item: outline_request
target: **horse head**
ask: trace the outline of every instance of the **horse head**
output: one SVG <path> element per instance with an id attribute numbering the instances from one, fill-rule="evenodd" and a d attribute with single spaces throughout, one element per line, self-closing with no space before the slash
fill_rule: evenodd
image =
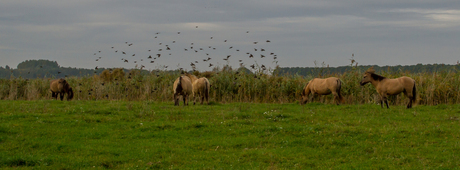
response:
<path id="1" fill-rule="evenodd" d="M 73 97 L 74 95 L 73 90 L 70 86 L 67 93 L 68 93 L 68 95 L 67 100 L 70 101 Z"/>
<path id="2" fill-rule="evenodd" d="M 366 72 L 363 76 L 363 77 L 360 82 L 361 87 L 362 86 L 372 81 L 372 78 L 371 73 Z"/>
<path id="3" fill-rule="evenodd" d="M 301 98 L 299 102 L 301 106 L 302 105 L 303 105 L 307 103 L 309 98 L 309 93 L 308 91 L 308 95 L 306 91 L 308 86 L 309 82 L 310 83 L 309 81 L 303 89 L 301 94 Z"/>
<path id="4" fill-rule="evenodd" d="M 373 80 L 373 76 L 375 73 L 375 69 L 374 71 L 373 67 L 370 67 L 364 74 L 362 80 L 361 78 L 360 85 L 362 86 L 372 81 Z"/>

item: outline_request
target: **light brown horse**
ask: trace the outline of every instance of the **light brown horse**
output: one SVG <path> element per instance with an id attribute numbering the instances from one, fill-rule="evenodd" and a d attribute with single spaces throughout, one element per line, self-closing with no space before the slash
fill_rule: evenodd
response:
<path id="1" fill-rule="evenodd" d="M 371 67 L 365 72 L 360 84 L 362 86 L 368 83 L 370 83 L 375 87 L 381 98 L 380 103 L 383 109 L 383 101 L 389 109 L 387 98 L 390 95 L 397 95 L 403 92 L 410 100 L 406 108 L 411 108 L 413 103 L 416 99 L 416 84 L 414 79 L 405 76 L 394 79 L 391 79 L 375 74 L 375 70 Z"/>
<path id="2" fill-rule="evenodd" d="M 334 100 L 336 101 L 337 105 L 342 102 L 343 102 L 343 98 L 340 93 L 341 87 L 341 80 L 335 77 L 328 77 L 330 78 L 323 79 L 319 78 L 315 78 L 312 80 L 310 80 L 304 88 L 301 94 L 302 94 L 302 98 L 300 102 L 301 105 L 306 104 L 309 98 L 309 94 L 312 93 L 314 98 L 315 94 L 324 95 L 328 95 L 332 93 L 334 96 Z"/>
<path id="3" fill-rule="evenodd" d="M 209 104 L 209 96 L 210 84 L 207 78 L 205 77 L 198 78 L 195 76 L 191 74 L 187 74 L 187 76 L 191 79 L 192 83 L 192 92 L 193 96 L 192 97 L 194 101 L 194 106 L 196 103 L 197 97 L 201 99 L 201 103 L 202 105 L 205 99 L 206 101 L 206 103 Z"/>
<path id="4" fill-rule="evenodd" d="M 73 91 L 72 89 L 66 80 L 61 78 L 62 79 L 56 79 L 51 81 L 50 84 L 50 88 L 52 95 L 52 97 L 56 99 L 56 101 L 59 94 L 60 96 L 61 102 L 63 99 L 65 94 L 67 93 L 67 100 L 70 101 L 73 97 Z"/>
<path id="5" fill-rule="evenodd" d="M 188 105 L 189 96 L 192 94 L 192 84 L 190 78 L 186 76 L 180 76 L 180 77 L 176 79 L 173 86 L 174 96 L 175 105 L 178 106 L 179 106 L 179 99 L 181 95 L 183 97 L 184 105 Z"/>

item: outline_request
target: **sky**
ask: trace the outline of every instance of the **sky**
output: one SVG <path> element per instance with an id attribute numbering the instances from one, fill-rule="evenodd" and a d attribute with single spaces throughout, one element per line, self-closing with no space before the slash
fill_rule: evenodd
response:
<path id="1" fill-rule="evenodd" d="M 61 67 L 91 68 L 100 67 L 110 68 L 117 67 L 131 68 L 144 66 L 146 70 L 183 68 L 190 71 L 192 62 L 197 70 L 206 71 L 216 66 L 230 65 L 236 69 L 240 66 L 263 65 L 268 68 L 281 67 L 315 67 L 328 66 L 333 67 L 349 65 L 352 58 L 360 65 L 406 65 L 443 63 L 448 64 L 456 64 L 460 58 L 460 1 L 456 0 L 286 0 L 189 0 L 185 1 L 171 0 L 69 0 L 62 1 L 49 0 L 1 0 L 0 5 L 0 66 L 16 68 L 21 61 L 44 59 L 58 62 Z"/>

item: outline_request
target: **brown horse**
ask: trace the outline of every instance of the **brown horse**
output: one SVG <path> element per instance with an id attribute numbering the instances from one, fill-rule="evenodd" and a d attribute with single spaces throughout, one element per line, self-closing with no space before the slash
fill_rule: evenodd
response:
<path id="1" fill-rule="evenodd" d="M 190 78 L 186 76 L 180 76 L 180 77 L 176 79 L 173 86 L 174 96 L 175 105 L 178 106 L 179 106 L 179 99 L 181 95 L 183 97 L 184 105 L 188 105 L 189 96 L 192 94 L 192 84 Z"/>
<path id="2" fill-rule="evenodd" d="M 60 96 L 61 101 L 63 100 L 65 92 L 66 94 L 67 92 L 67 100 L 71 100 L 73 97 L 73 91 L 72 89 L 66 80 L 61 78 L 62 79 L 56 79 L 51 81 L 50 84 L 50 88 L 52 95 L 52 97 L 56 99 L 56 101 L 59 94 Z"/>
<path id="3" fill-rule="evenodd" d="M 405 76 L 394 79 L 391 79 L 375 74 L 375 70 L 371 67 L 365 72 L 360 84 L 362 86 L 368 83 L 370 83 L 375 87 L 381 98 L 380 103 L 383 109 L 383 101 L 389 109 L 387 98 L 390 95 L 397 95 L 403 92 L 410 100 L 406 108 L 411 108 L 413 103 L 416 99 L 416 84 L 414 79 Z"/>
<path id="4" fill-rule="evenodd" d="M 337 105 L 342 102 L 343 102 L 343 98 L 340 93 L 341 85 L 341 80 L 335 77 L 328 77 L 330 78 L 323 79 L 319 78 L 315 78 L 307 83 L 302 92 L 302 98 L 300 102 L 301 105 L 306 104 L 309 98 L 309 94 L 312 93 L 314 98 L 315 94 L 324 95 L 328 95 L 332 93 L 334 96 L 334 100 L 336 101 Z"/>
<path id="5" fill-rule="evenodd" d="M 185 74 L 191 79 L 192 83 L 192 92 L 193 96 L 192 97 L 194 101 L 194 106 L 196 103 L 197 97 L 201 99 L 201 103 L 202 105 L 205 99 L 208 105 L 209 103 L 209 96 L 210 84 L 207 78 L 204 77 L 198 78 L 195 76 L 191 74 Z"/>

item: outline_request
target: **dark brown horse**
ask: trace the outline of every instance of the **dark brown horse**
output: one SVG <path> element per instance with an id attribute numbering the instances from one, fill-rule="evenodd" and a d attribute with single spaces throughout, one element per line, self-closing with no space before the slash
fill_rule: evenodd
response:
<path id="1" fill-rule="evenodd" d="M 74 94 L 72 89 L 66 80 L 61 78 L 62 79 L 56 79 L 51 81 L 50 84 L 50 88 L 52 95 L 52 97 L 56 99 L 56 101 L 59 94 L 60 96 L 61 101 L 63 100 L 64 96 L 64 94 L 67 94 L 67 100 L 71 100 L 72 99 Z"/>
<path id="2" fill-rule="evenodd" d="M 300 102 L 301 105 L 306 104 L 309 98 L 309 94 L 312 93 L 314 98 L 315 94 L 324 95 L 328 95 L 332 93 L 334 96 L 334 100 L 336 101 L 337 105 L 342 102 L 343 102 L 343 98 L 340 93 L 341 85 L 341 80 L 335 77 L 328 77 L 330 78 L 323 79 L 319 78 L 315 78 L 307 83 L 302 92 L 302 98 Z"/>
<path id="3" fill-rule="evenodd" d="M 412 103 L 416 101 L 416 84 L 414 79 L 405 76 L 393 79 L 391 79 L 375 74 L 375 70 L 373 68 L 369 68 L 365 73 L 360 83 L 361 86 L 366 85 L 364 84 L 371 83 L 375 87 L 381 98 L 380 103 L 383 109 L 383 101 L 389 109 L 387 98 L 390 95 L 397 95 L 401 93 L 401 92 L 405 94 L 410 100 L 406 108 L 412 108 Z"/>

